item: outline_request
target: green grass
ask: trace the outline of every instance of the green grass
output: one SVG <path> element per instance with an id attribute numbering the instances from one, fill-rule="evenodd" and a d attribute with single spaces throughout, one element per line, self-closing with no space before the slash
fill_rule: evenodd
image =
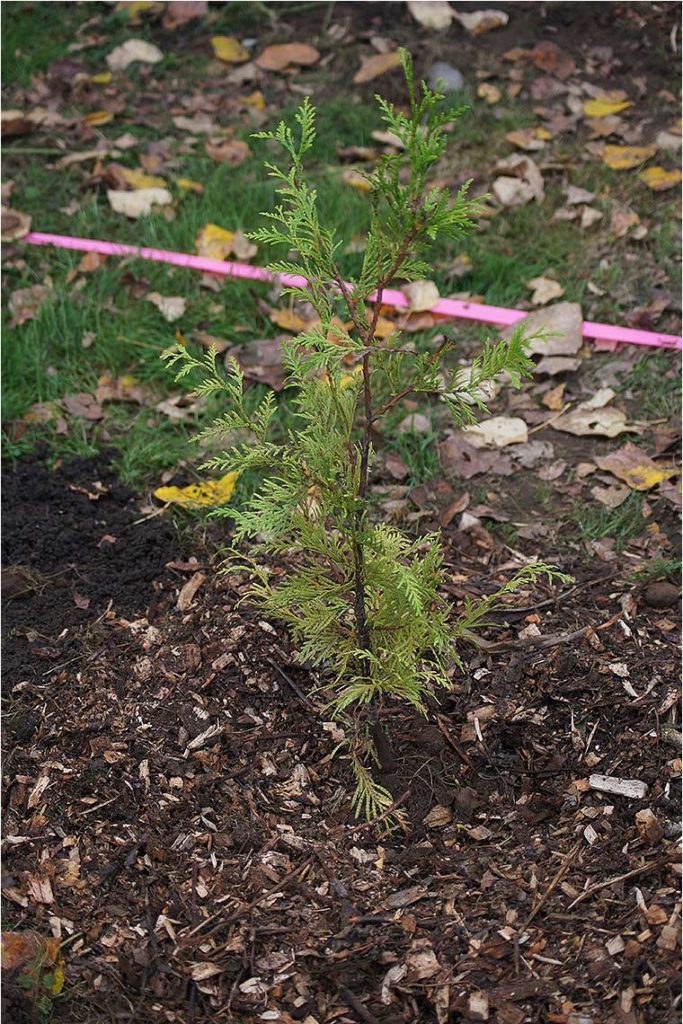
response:
<path id="1" fill-rule="evenodd" d="M 673 418 L 680 415 L 681 401 L 681 387 L 680 364 L 673 353 L 667 352 L 645 354 L 624 377 L 621 390 L 625 396 L 636 401 L 640 418 L 655 419 Z"/>
<path id="2" fill-rule="evenodd" d="M 426 482 L 438 475 L 441 471 L 438 455 L 437 439 L 431 430 L 425 433 L 419 433 L 410 431 L 398 434 L 390 438 L 388 448 L 400 457 L 408 469 L 409 473 L 406 483 L 410 486 Z"/>
<path id="3" fill-rule="evenodd" d="M 582 503 L 574 508 L 572 517 L 580 538 L 584 541 L 613 538 L 617 552 L 622 551 L 630 540 L 642 534 L 647 523 L 642 514 L 643 496 L 635 491 L 618 508 L 611 510 L 598 506 Z"/>

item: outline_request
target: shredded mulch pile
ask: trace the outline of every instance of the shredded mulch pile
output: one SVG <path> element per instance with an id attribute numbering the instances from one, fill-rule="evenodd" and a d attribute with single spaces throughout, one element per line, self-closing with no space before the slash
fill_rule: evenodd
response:
<path id="1" fill-rule="evenodd" d="M 676 848 L 681 763 L 670 711 L 677 701 L 675 608 L 653 609 L 640 589 L 589 567 L 559 598 L 541 589 L 520 595 L 484 638 L 491 647 L 462 649 L 466 672 L 455 671 L 453 690 L 422 720 L 389 703 L 382 712 L 395 763 L 383 778 L 397 799 L 402 824 L 392 832 L 354 822 L 349 811 L 350 779 L 344 760 L 332 757 L 344 725 L 328 721 L 321 678 L 296 664 L 286 636 L 239 601 L 243 581 L 215 574 L 201 550 L 194 561 L 176 548 L 168 519 L 146 518 L 101 468 L 82 464 L 53 473 L 26 466 L 9 480 L 14 502 L 37 503 L 35 548 L 19 526 L 5 529 L 13 578 L 20 563 L 42 582 L 5 597 L 5 620 L 11 672 L 5 731 L 4 927 L 61 936 L 66 986 L 53 1005 L 54 1021 L 199 1022 L 212 1020 L 385 1024 L 490 1020 L 502 1023 L 625 1024 L 676 1019 L 680 864 Z M 452 531 L 451 597 L 457 610 L 460 590 L 484 593 L 509 573 L 502 548 L 484 553 L 471 536 Z M 4 995 L 12 1021 L 37 1019 L 10 981 Z M 597 775 L 638 782 L 629 796 L 600 791 Z M 104 562 L 101 536 L 116 535 L 116 563 Z M 95 501 L 72 486 L 91 488 L 95 478 L 109 489 Z M 532 628 L 519 641 L 518 630 L 542 622 L 543 645 Z M 136 571 L 135 590 L 120 589 L 127 571 Z M 92 598 L 89 608 L 75 606 L 72 591 Z M 63 548 L 51 531 L 62 521 Z"/>

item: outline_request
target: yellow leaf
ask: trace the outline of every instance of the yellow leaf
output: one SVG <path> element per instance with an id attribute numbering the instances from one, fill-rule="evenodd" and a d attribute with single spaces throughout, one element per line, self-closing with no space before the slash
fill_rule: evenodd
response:
<path id="1" fill-rule="evenodd" d="M 159 487 L 154 492 L 154 497 L 165 503 L 173 503 L 185 508 L 217 507 L 228 503 L 234 491 L 235 484 L 239 474 L 235 472 L 231 472 L 217 480 L 207 481 L 198 485 L 190 485 L 184 488 L 172 487 Z"/>
<path id="2" fill-rule="evenodd" d="M 229 63 L 242 63 L 249 60 L 249 53 L 234 36 L 212 36 L 211 42 L 214 54 L 219 60 Z"/>
<path id="3" fill-rule="evenodd" d="M 387 318 L 380 316 L 377 322 L 375 334 L 378 339 L 383 340 L 398 332 L 398 328 L 396 324 Z"/>
<path id="4" fill-rule="evenodd" d="M 126 11 L 129 20 L 133 23 L 139 22 L 141 14 L 154 14 L 161 13 L 165 5 L 157 0 L 129 0 L 129 2 L 123 1 L 116 4 L 116 11 L 121 12 Z"/>
<path id="5" fill-rule="evenodd" d="M 644 452 L 635 445 L 627 444 L 623 449 L 604 456 L 597 456 L 594 460 L 600 469 L 610 473 L 627 484 L 632 490 L 641 491 L 650 490 L 658 484 L 677 475 L 679 471 L 675 466 L 658 464 Z"/>
<path id="6" fill-rule="evenodd" d="M 586 117 L 600 118 L 617 114 L 633 105 L 632 102 L 625 100 L 612 100 L 607 96 L 587 100 L 583 105 L 583 112 Z"/>
<path id="7" fill-rule="evenodd" d="M 111 72 L 105 71 L 107 72 L 102 72 L 92 75 L 90 78 L 91 83 L 95 85 L 107 85 L 111 83 L 113 77 Z"/>
<path id="8" fill-rule="evenodd" d="M 60 994 L 63 989 L 65 980 L 64 970 L 62 964 L 63 962 L 60 958 L 60 960 L 55 968 L 52 972 L 52 980 L 51 993 L 55 995 Z"/>
<path id="9" fill-rule="evenodd" d="M 351 168 L 348 168 L 343 171 L 341 178 L 344 183 L 360 191 L 367 192 L 371 191 L 371 186 L 367 178 L 358 172 Z"/>
<path id="10" fill-rule="evenodd" d="M 214 224 L 206 224 L 197 235 L 195 242 L 197 253 L 201 256 L 212 259 L 224 260 L 231 254 L 234 237 L 234 233 Z"/>
<path id="11" fill-rule="evenodd" d="M 483 82 L 478 86 L 477 95 L 479 98 L 484 99 L 487 104 L 492 105 L 500 101 L 502 95 L 500 89 L 491 83 Z"/>
<path id="12" fill-rule="evenodd" d="M 175 178 L 176 185 L 181 189 L 185 191 L 190 191 L 199 194 L 203 193 L 204 189 L 203 185 L 190 179 L 181 177 L 179 178 Z"/>
<path id="13" fill-rule="evenodd" d="M 640 172 L 638 176 L 641 181 L 651 189 L 655 191 L 663 191 L 677 186 L 681 181 L 681 171 L 677 169 L 668 171 L 660 166 L 653 166 Z"/>
<path id="14" fill-rule="evenodd" d="M 165 180 L 159 176 L 149 175 L 142 171 L 125 168 L 121 168 L 120 173 L 128 185 L 135 190 L 151 188 L 164 188 L 166 184 Z"/>
<path id="15" fill-rule="evenodd" d="M 264 110 L 266 105 L 264 96 L 260 90 L 256 90 L 244 98 L 242 102 L 247 106 L 255 110 L 260 111 Z"/>
<path id="16" fill-rule="evenodd" d="M 84 125 L 99 126 L 109 123 L 113 120 L 113 114 L 108 111 L 103 110 L 93 112 L 84 116 L 80 119 L 80 123 Z"/>
<path id="17" fill-rule="evenodd" d="M 363 373 L 362 366 L 358 365 L 353 369 L 352 373 L 342 374 L 340 378 L 340 387 L 344 389 L 353 384 L 356 383 Z"/>
<path id="18" fill-rule="evenodd" d="M 306 330 L 311 327 L 313 323 L 318 321 L 307 321 L 292 309 L 272 309 L 269 314 L 271 321 L 284 330 L 296 333 Z"/>
<path id="19" fill-rule="evenodd" d="M 656 145 L 640 146 L 605 145 L 601 151 L 600 158 L 605 165 L 614 170 L 627 170 L 638 166 L 656 154 Z"/>
<path id="20" fill-rule="evenodd" d="M 535 135 L 539 140 L 546 141 L 550 141 L 553 137 L 551 133 L 546 129 L 542 127 L 538 127 L 533 130 Z"/>

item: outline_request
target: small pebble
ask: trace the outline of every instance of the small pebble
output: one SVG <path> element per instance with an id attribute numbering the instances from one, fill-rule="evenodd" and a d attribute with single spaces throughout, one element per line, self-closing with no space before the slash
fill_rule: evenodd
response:
<path id="1" fill-rule="evenodd" d="M 431 89 L 445 93 L 445 94 L 457 92 L 464 88 L 465 82 L 463 75 L 455 68 L 445 62 L 437 61 L 430 70 L 427 76 L 427 83 Z"/>
<path id="2" fill-rule="evenodd" d="M 645 589 L 644 599 L 646 604 L 651 607 L 659 609 L 669 608 L 677 602 L 680 596 L 680 589 L 676 586 L 667 582 L 656 582 L 651 584 Z"/>

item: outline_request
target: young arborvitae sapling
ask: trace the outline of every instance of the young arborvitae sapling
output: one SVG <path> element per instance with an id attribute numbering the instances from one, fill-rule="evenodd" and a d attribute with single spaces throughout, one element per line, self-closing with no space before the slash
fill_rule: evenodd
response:
<path id="1" fill-rule="evenodd" d="M 265 564 L 255 567 L 250 594 L 269 614 L 287 624 L 299 646 L 300 660 L 327 670 L 333 712 L 348 721 L 346 749 L 356 779 L 353 808 L 370 819 L 386 812 L 394 798 L 371 774 L 387 746 L 377 716 L 389 699 L 404 700 L 424 713 L 428 696 L 449 683 L 448 666 L 459 662 L 454 645 L 480 624 L 499 596 L 542 576 L 559 576 L 549 564 L 527 565 L 493 597 L 467 603 L 462 617 L 454 623 L 443 593 L 439 534 L 412 539 L 394 527 L 370 518 L 369 479 L 374 454 L 372 439 L 386 417 L 402 400 L 417 394 L 440 395 L 459 426 L 474 422 L 476 409 L 485 410 L 486 387 L 504 375 L 515 386 L 532 371 L 526 340 L 518 330 L 508 342 L 487 343 L 467 371 L 444 369 L 442 360 L 455 346 L 449 337 L 427 354 L 402 345 L 399 334 L 382 341 L 377 335 L 383 291 L 396 277 L 408 282 L 424 278 L 429 269 L 419 256 L 439 236 L 460 239 L 471 231 L 479 207 L 464 185 L 455 195 L 428 184 L 428 174 L 447 147 L 445 125 L 461 112 L 440 108 L 443 97 L 424 86 L 415 89 L 411 57 L 400 51 L 410 104 L 406 113 L 378 97 L 383 121 L 398 141 L 396 152 L 382 157 L 368 176 L 369 226 L 360 274 L 347 284 L 337 263 L 339 244 L 332 229 L 319 222 L 316 191 L 305 181 L 303 163 L 315 140 L 315 110 L 306 99 L 295 116 L 295 131 L 284 123 L 256 137 L 277 142 L 288 157 L 288 169 L 267 163 L 281 201 L 251 238 L 283 247 L 286 257 L 269 267 L 274 272 L 305 277 L 309 285 L 286 290 L 312 306 L 320 322 L 283 345 L 286 386 L 292 390 L 296 421 L 284 441 L 273 440 L 274 393 L 257 400 L 245 388 L 238 361 L 229 359 L 227 377 L 217 369 L 215 350 L 198 360 L 181 344 L 164 353 L 181 378 L 198 369 L 205 374 L 195 394 L 224 393 L 228 410 L 197 439 L 207 441 L 230 438 L 230 449 L 205 463 L 211 469 L 260 472 L 262 483 L 241 508 L 218 510 L 235 519 L 235 541 L 256 540 L 256 550 L 287 557 L 288 574 L 273 578 Z"/>

